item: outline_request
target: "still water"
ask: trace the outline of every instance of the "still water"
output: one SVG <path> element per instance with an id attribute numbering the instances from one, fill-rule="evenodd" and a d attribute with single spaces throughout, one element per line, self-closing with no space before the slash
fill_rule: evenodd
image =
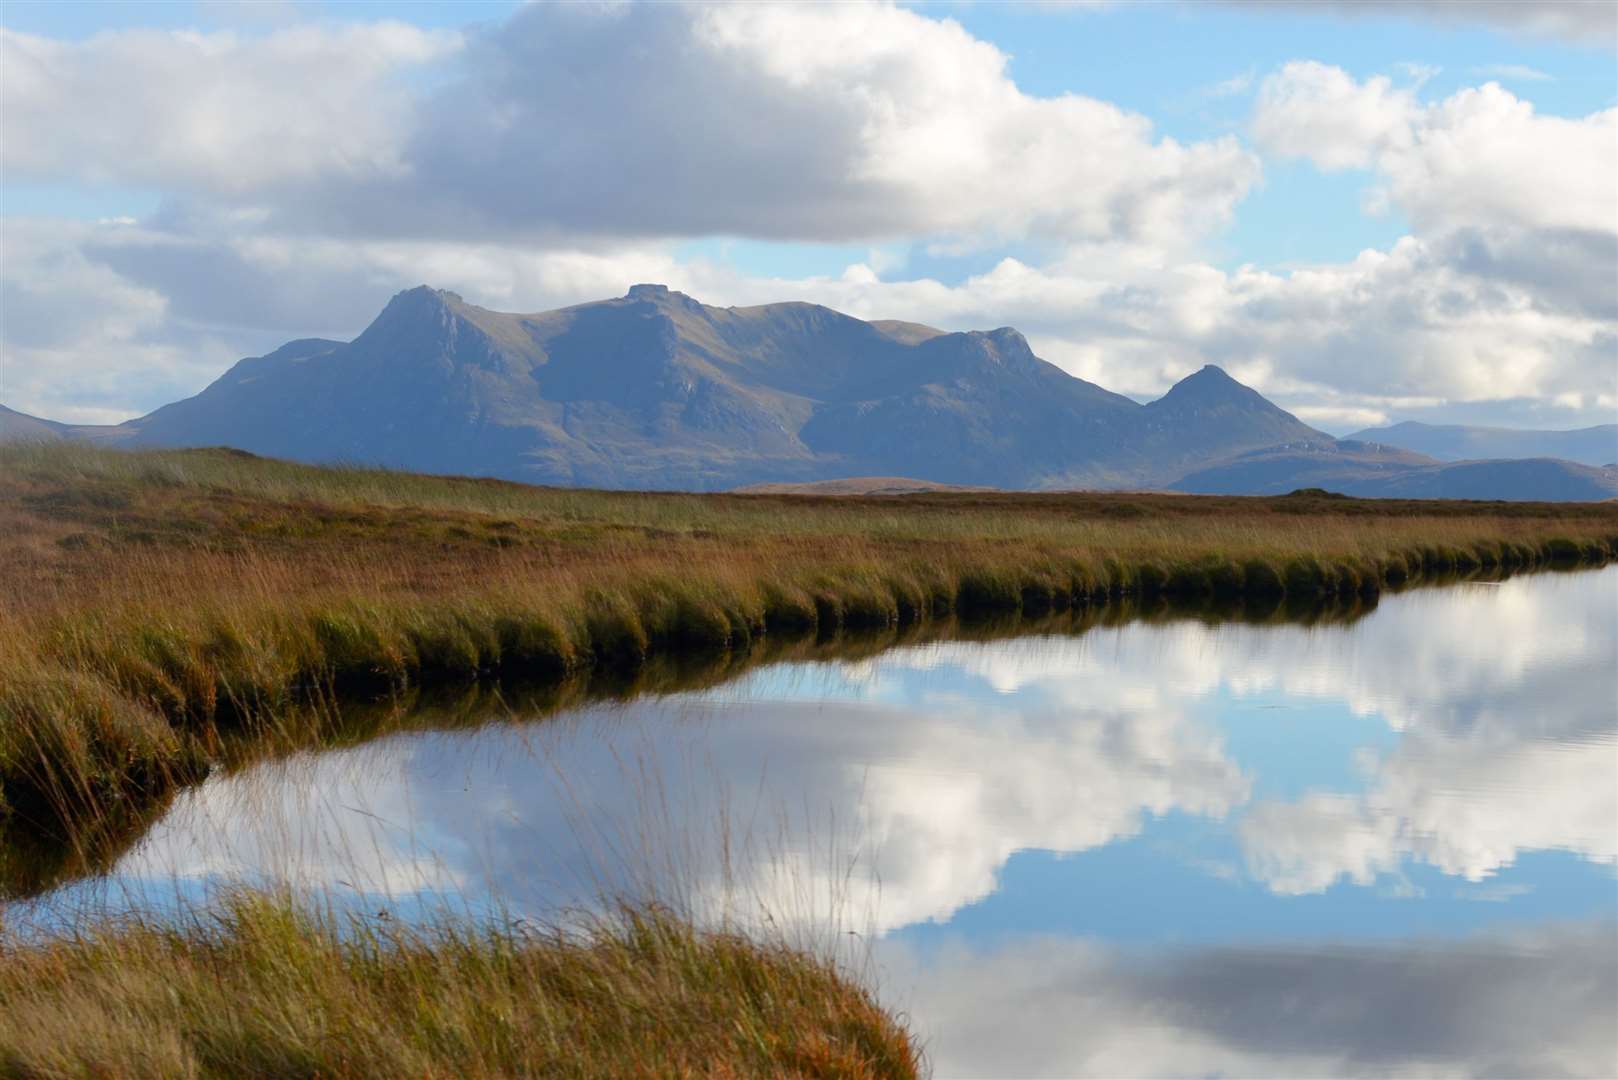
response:
<path id="1" fill-rule="evenodd" d="M 1137 623 L 1065 636 L 900 647 L 861 661 L 774 664 L 719 687 L 450 732 L 413 733 L 255 767 L 187 792 L 105 880 L 74 885 L 45 900 L 46 909 L 202 894 L 217 881 L 285 878 L 407 914 L 444 901 L 543 916 L 615 891 L 654 892 L 709 918 L 750 919 L 856 948 L 888 1002 L 909 1012 L 939 1075 L 1618 1075 L 1618 569 L 1407 592 L 1353 624 L 1321 627 Z"/>

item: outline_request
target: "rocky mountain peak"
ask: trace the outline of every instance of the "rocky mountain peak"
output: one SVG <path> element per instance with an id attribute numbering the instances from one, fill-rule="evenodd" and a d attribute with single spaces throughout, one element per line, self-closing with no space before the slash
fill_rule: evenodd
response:
<path id="1" fill-rule="evenodd" d="M 969 331 L 960 335 L 944 335 L 934 340 L 935 345 L 942 345 L 953 340 L 958 340 L 974 349 L 976 353 L 996 366 L 1007 370 L 1026 371 L 1036 367 L 1042 363 L 1035 355 L 1025 337 L 1012 327 L 1001 327 L 990 331 Z"/>
<path id="2" fill-rule="evenodd" d="M 385 307 L 379 318 L 387 316 L 389 312 L 400 312 L 434 310 L 466 303 L 460 295 L 452 291 L 437 289 L 424 284 L 397 293 Z"/>
<path id="3" fill-rule="evenodd" d="M 1202 398 L 1235 396 L 1244 392 L 1255 393 L 1233 378 L 1219 366 L 1207 363 L 1200 369 L 1177 382 L 1165 396 L 1164 400 L 1175 396 Z"/>
<path id="4" fill-rule="evenodd" d="M 643 283 L 631 286 L 625 295 L 625 299 L 632 302 L 649 303 L 661 309 L 682 309 L 699 313 L 704 310 L 704 305 L 699 301 L 681 292 L 672 290 L 666 285 L 654 283 Z"/>
<path id="5" fill-rule="evenodd" d="M 1216 409 L 1227 410 L 1232 409 L 1270 414 L 1291 419 L 1291 415 L 1276 406 L 1257 391 L 1236 380 L 1217 365 L 1208 364 L 1178 382 L 1162 397 L 1148 407 L 1164 413 L 1175 413 L 1190 410 Z"/>
<path id="6" fill-rule="evenodd" d="M 465 302 L 459 294 L 423 285 L 397 293 L 356 340 L 356 344 L 387 342 L 395 345 L 420 344 L 453 336 L 457 333 L 457 324 L 464 322 L 466 315 L 479 310 Z"/>
<path id="7" fill-rule="evenodd" d="M 1032 350 L 1025 336 L 1017 330 L 1009 326 L 1004 326 L 987 332 L 986 336 L 994 343 L 999 350 L 1008 355 L 1032 354 Z"/>

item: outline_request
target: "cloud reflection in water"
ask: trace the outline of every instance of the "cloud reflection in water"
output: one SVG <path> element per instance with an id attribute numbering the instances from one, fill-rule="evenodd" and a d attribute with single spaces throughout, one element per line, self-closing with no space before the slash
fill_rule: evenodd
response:
<path id="1" fill-rule="evenodd" d="M 761 904 L 783 918 L 823 919 L 832 908 L 885 937 L 876 954 L 929 1032 L 944 1072 L 1112 1075 L 1310 1073 L 1601 1075 L 1615 1069 L 1618 862 L 1618 569 L 1396 595 L 1356 625 L 1307 628 L 1182 623 L 1094 629 L 1081 637 L 913 646 L 855 663 L 795 664 L 759 670 L 722 689 L 584 710 L 549 722 L 389 737 L 358 748 L 296 758 L 211 782 L 188 794 L 115 872 L 114 887 L 161 891 L 180 881 L 262 875 L 396 896 L 422 890 L 497 896 L 517 912 L 588 900 L 593 889 L 654 885 L 709 913 Z M 960 914 L 996 896 L 1011 860 L 1030 850 L 1083 860 L 1136 836 L 1149 841 L 1189 818 L 1225 848 L 1179 857 L 1174 885 L 1188 906 L 1213 895 L 1251 911 L 1217 944 L 1142 947 L 1086 937 L 1031 935 L 1032 915 L 1011 911 L 987 934 Z M 1445 905 L 1492 898 L 1496 929 L 1399 943 L 1336 923 L 1327 907 L 1305 940 L 1257 943 L 1250 933 L 1270 905 L 1346 890 L 1368 904 Z M 1577 910 L 1555 925 L 1525 914 L 1538 881 L 1524 854 L 1559 851 L 1597 871 L 1570 884 Z M 1458 890 L 1424 894 L 1405 879 L 1414 870 L 1453 876 Z M 1072 889 L 1083 863 L 1031 887 Z M 1081 908 L 1082 888 L 1041 902 Z"/>

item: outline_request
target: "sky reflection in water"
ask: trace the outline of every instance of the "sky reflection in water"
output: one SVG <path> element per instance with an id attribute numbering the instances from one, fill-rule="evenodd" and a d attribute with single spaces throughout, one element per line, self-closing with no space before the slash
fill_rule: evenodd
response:
<path id="1" fill-rule="evenodd" d="M 389 737 L 361 747 L 263 766 L 188 793 L 106 882 L 67 890 L 57 901 L 194 891 L 217 879 L 279 875 L 352 894 L 495 896 L 518 913 L 587 901 L 596 889 L 656 887 L 706 913 L 768 909 L 785 922 L 854 928 L 870 939 L 886 997 L 913 1012 L 941 1075 L 1618 1074 L 1618 568 L 1397 595 L 1355 626 L 1322 628 L 1135 624 L 1067 637 L 903 647 L 862 662 L 775 665 L 717 690 L 582 710 L 548 722 Z"/>

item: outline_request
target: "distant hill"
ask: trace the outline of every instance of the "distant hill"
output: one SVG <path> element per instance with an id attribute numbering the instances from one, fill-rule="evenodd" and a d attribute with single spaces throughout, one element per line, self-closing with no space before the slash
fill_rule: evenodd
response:
<path id="1" fill-rule="evenodd" d="M 1315 487 L 1360 497 L 1580 501 L 1595 501 L 1618 498 L 1618 469 L 1593 467 L 1554 459 L 1521 459 L 1446 463 L 1383 445 L 1344 440 L 1328 451 L 1273 448 L 1246 453 L 1194 471 L 1171 485 L 1174 490 L 1205 494 L 1283 494 L 1302 487 Z"/>
<path id="2" fill-rule="evenodd" d="M 1328 475 L 1359 484 L 1366 473 L 1437 465 L 1431 457 L 1340 442 L 1300 421 L 1214 366 L 1204 367 L 1146 406 L 1068 374 L 1036 356 L 1016 329 L 953 333 L 899 321 L 867 322 L 806 302 L 719 309 L 658 285 L 637 285 L 622 297 L 532 315 L 492 312 L 425 286 L 401 292 L 352 343 L 307 338 L 238 363 L 201 393 L 119 426 L 74 428 L 5 411 L 0 437 L 92 438 L 127 447 L 223 445 L 294 460 L 372 464 L 423 472 L 494 476 L 535 483 L 616 488 L 711 490 L 904 476 L 904 483 L 1017 489 L 1165 488 L 1199 484 L 1241 491 L 1332 485 L 1303 477 Z M 1556 488 L 1585 492 L 1581 473 Z M 1486 466 L 1475 484 L 1489 490 L 1493 473 Z M 1517 491 L 1517 481 L 1502 479 L 1499 491 Z"/>
<path id="3" fill-rule="evenodd" d="M 104 441 L 116 445 L 129 444 L 134 430 L 128 425 L 76 425 L 47 420 L 25 414 L 0 405 L 0 442 L 16 440 L 49 441 L 64 439 L 91 441 Z"/>
<path id="4" fill-rule="evenodd" d="M 1163 397 L 1142 407 L 1137 439 L 1145 456 L 1153 463 L 1152 476 L 1165 481 L 1201 465 L 1246 448 L 1286 446 L 1296 450 L 1331 451 L 1337 441 L 1300 421 L 1216 366 L 1208 365 L 1175 385 Z"/>
<path id="5" fill-rule="evenodd" d="M 1346 437 L 1351 440 L 1377 443 L 1414 451 L 1445 461 L 1511 458 L 1557 458 L 1592 466 L 1600 466 L 1618 463 L 1618 424 L 1607 424 L 1572 430 L 1527 430 L 1455 425 L 1432 425 L 1416 422 L 1404 422 L 1387 427 L 1366 429 Z"/>
<path id="6" fill-rule="evenodd" d="M 51 421 L 44 420 L 21 413 L 0 405 L 0 441 L 21 439 L 40 440 L 57 440 L 63 438 L 68 426 Z"/>
<path id="7" fill-rule="evenodd" d="M 851 477 L 839 479 L 796 483 L 766 483 L 744 486 L 734 490 L 739 494 L 775 494 L 818 495 L 832 497 L 910 494 L 926 492 L 967 492 L 1000 490 L 995 488 L 961 486 L 901 477 Z"/>

